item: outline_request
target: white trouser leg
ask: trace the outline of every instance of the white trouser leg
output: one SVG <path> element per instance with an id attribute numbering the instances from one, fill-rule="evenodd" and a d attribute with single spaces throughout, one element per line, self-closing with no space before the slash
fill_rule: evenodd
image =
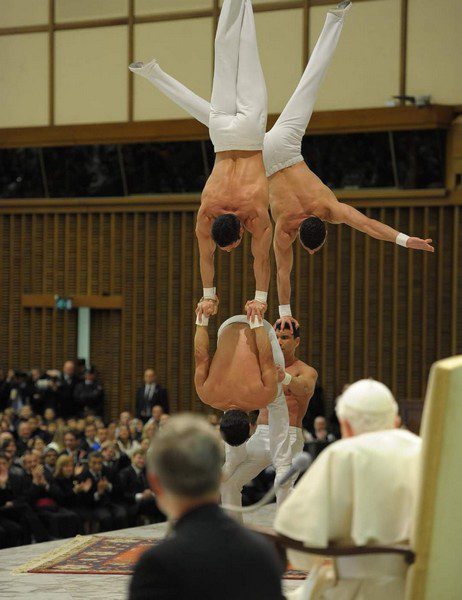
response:
<path id="1" fill-rule="evenodd" d="M 162 70 L 156 60 L 152 60 L 149 64 L 138 63 L 134 63 L 129 67 L 131 71 L 144 77 L 149 81 L 166 96 L 200 122 L 208 127 L 209 123 L 210 104 L 205 100 L 190 90 L 185 86 Z"/>
<path id="2" fill-rule="evenodd" d="M 267 177 L 282 169 L 303 161 L 301 153 L 301 142 L 312 114 L 317 94 L 338 43 L 344 20 L 345 13 L 350 9 L 351 4 L 345 9 L 337 9 L 328 12 L 323 29 L 309 60 L 303 75 L 295 91 L 275 124 L 265 137 L 264 148 L 264 160 Z"/>
<path id="3" fill-rule="evenodd" d="M 224 468 L 225 473 L 223 482 L 221 486 L 221 497 L 222 503 L 237 506 L 242 506 L 242 487 L 251 481 L 263 470 L 271 464 L 271 458 L 269 450 L 269 440 L 267 434 L 267 428 L 259 426 L 254 434 L 245 444 L 246 453 L 245 460 L 236 466 L 236 459 L 234 451 L 238 450 L 242 447 L 234 448 L 230 447 L 229 462 L 228 461 L 228 451 L 226 462 Z M 242 513 L 230 511 L 228 513 L 242 523 L 243 517 Z"/>
<path id="4" fill-rule="evenodd" d="M 266 87 L 259 59 L 251 0 L 225 0 L 221 11 L 215 44 L 215 65 L 209 127 L 211 139 L 216 152 L 231 150 L 262 150 L 265 131 L 267 111 Z"/>

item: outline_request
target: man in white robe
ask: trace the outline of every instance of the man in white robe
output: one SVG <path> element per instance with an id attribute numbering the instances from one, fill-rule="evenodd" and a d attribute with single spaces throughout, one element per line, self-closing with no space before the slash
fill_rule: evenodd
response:
<path id="1" fill-rule="evenodd" d="M 338 400 L 336 411 L 340 422 L 343 439 L 334 443 L 322 452 L 278 511 L 275 522 L 276 531 L 312 547 L 326 547 L 331 543 L 338 545 L 390 545 L 408 542 L 410 536 L 412 519 L 416 502 L 421 444 L 421 438 L 407 431 L 398 428 L 397 405 L 389 389 L 380 383 L 370 379 L 360 381 L 350 386 Z M 402 555 L 345 556 L 332 560 L 300 553 L 289 553 L 289 559 L 294 567 L 309 569 L 310 573 L 304 585 L 286 598 L 308 600 L 403 600 L 407 566 Z"/>

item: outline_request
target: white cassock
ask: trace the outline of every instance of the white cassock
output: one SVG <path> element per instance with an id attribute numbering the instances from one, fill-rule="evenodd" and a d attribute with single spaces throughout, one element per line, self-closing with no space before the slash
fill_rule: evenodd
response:
<path id="1" fill-rule="evenodd" d="M 278 511 L 275 521 L 276 531 L 312 547 L 326 547 L 331 541 L 338 545 L 389 545 L 409 541 L 417 494 L 421 439 L 408 431 L 394 429 L 363 434 L 336 442 L 322 452 Z M 303 587 L 287 595 L 288 600 L 403 600 L 407 566 L 402 555 L 376 555 L 341 557 L 329 562 L 322 558 L 289 551 L 289 560 L 294 567 L 311 571 Z"/>

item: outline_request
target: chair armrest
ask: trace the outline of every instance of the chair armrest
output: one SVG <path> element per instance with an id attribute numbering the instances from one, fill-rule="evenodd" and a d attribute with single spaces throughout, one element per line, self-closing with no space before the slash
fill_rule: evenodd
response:
<path id="1" fill-rule="evenodd" d="M 274 529 L 252 525 L 251 530 L 262 535 L 277 547 L 276 548 L 281 556 L 285 556 L 286 549 L 290 549 L 309 554 L 332 557 L 379 554 L 399 554 L 403 556 L 408 564 L 412 564 L 415 559 L 415 555 L 410 546 L 404 545 L 382 546 L 338 546 L 331 544 L 326 547 L 309 547 L 304 545 L 303 542 L 285 536 L 278 533 Z"/>

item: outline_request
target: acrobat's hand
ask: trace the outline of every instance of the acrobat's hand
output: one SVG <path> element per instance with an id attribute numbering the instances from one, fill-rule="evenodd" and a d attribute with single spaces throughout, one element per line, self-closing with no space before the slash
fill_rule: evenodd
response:
<path id="1" fill-rule="evenodd" d="M 214 297 L 216 298 L 211 299 L 207 298 L 207 299 L 202 298 L 198 303 L 196 310 L 197 322 L 202 322 L 203 317 L 208 320 L 209 317 L 217 314 L 219 303 L 218 295 Z"/>
<path id="2" fill-rule="evenodd" d="M 288 325 L 288 328 L 291 333 L 294 333 L 294 328 L 299 328 L 299 324 L 297 320 L 291 316 L 285 316 L 280 318 L 279 318 L 274 325 L 274 329 L 284 331 L 282 330 L 286 329 L 286 325 Z"/>
<path id="3" fill-rule="evenodd" d="M 431 247 L 432 239 L 422 239 L 414 237 L 409 237 L 406 244 L 406 248 L 411 248 L 417 250 L 421 250 L 429 252 L 435 252 L 433 245 Z"/>
<path id="4" fill-rule="evenodd" d="M 244 309 L 246 313 L 249 323 L 253 323 L 255 318 L 261 323 L 263 319 L 265 313 L 267 309 L 267 303 L 262 301 L 253 299 L 248 301 L 247 302 Z"/>

